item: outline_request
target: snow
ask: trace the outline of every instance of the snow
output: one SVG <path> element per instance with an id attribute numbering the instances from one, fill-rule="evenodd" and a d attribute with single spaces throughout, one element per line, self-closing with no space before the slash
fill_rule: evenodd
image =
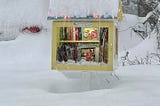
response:
<path id="1" fill-rule="evenodd" d="M 132 28 L 134 28 L 137 24 L 138 23 L 142 21 L 138 19 L 140 18 L 134 15 L 126 14 L 124 14 L 123 17 L 123 21 L 120 23 L 118 25 L 119 39 L 118 37 L 119 41 L 123 41 L 122 42 L 118 42 L 119 48 L 119 52 L 124 51 L 137 45 L 143 40 L 141 39 L 140 38 L 140 37 L 133 32 Z M 123 42 L 124 40 L 122 39 L 125 39 L 125 42 Z"/>
<path id="2" fill-rule="evenodd" d="M 115 73 L 119 78 L 109 88 L 103 87 L 109 84 L 107 81 L 98 78 L 98 73 L 93 73 L 87 74 L 87 72 L 82 72 L 83 79 L 70 79 L 66 77 L 63 73 L 56 70 L 50 70 L 51 60 L 51 27 L 50 22 L 44 22 L 48 25 L 46 30 L 40 31 L 42 32 L 35 34 L 18 32 L 14 33 L 18 35 L 17 39 L 10 41 L 1 41 L 0 44 L 0 106 L 152 106 L 159 106 L 160 102 L 160 91 L 159 93 L 160 86 L 159 82 L 160 82 L 160 65 L 137 65 L 121 67 L 121 65 L 116 71 L 115 69 Z M 143 41 L 138 41 L 138 37 L 132 36 L 132 40 L 129 31 L 124 32 L 120 31 L 121 30 L 128 28 L 133 25 L 138 21 L 136 16 L 126 14 L 125 19 L 123 23 L 119 24 L 120 29 L 119 29 L 120 34 L 119 37 L 119 48 L 121 48 L 119 52 L 121 57 L 124 47 L 131 52 L 132 56 L 136 55 L 140 55 L 149 51 L 154 51 L 155 45 L 154 36 L 146 39 Z M 8 3 L 24 3 L 29 3 L 24 0 L 15 1 L 1 0 L 0 4 L 0 11 L 7 9 L 4 4 L 9 5 Z M 14 20 L 10 19 L 4 13 L 0 12 L 1 20 L 0 22 L 6 22 L 11 21 L 10 25 L 14 25 Z M 85 80 L 83 78 L 87 78 L 89 74 L 91 79 Z M 108 78 L 107 73 L 103 73 L 104 77 Z M 29 21 L 34 23 L 34 18 L 33 21 L 30 17 Z M 17 20 L 17 22 L 21 24 L 21 22 Z M 36 1 L 41 3 L 40 0 Z M 4 19 L 8 18 L 8 20 Z M 100 81 L 104 81 L 103 83 Z"/>
<path id="3" fill-rule="evenodd" d="M 155 53 L 157 49 L 156 47 L 157 45 L 156 39 L 156 35 L 154 34 L 152 34 L 152 37 L 149 37 L 145 39 L 145 40 L 141 42 L 142 43 L 138 45 L 135 47 L 131 49 L 133 50 L 128 50 L 132 53 L 129 55 L 133 55 L 133 57 L 136 56 L 142 57 L 147 55 L 147 53 Z M 138 50 L 141 52 L 136 52 Z"/>
<path id="4" fill-rule="evenodd" d="M 27 26 L 39 25 L 38 26 L 42 27 L 46 26 L 47 12 L 48 12 L 49 0 L 48 1 L 40 0 L 34 0 L 30 1 L 26 0 L 11 0 L 13 1 L 5 0 L 1 0 L 0 3 L 0 37 L 0 41 L 3 40 L 12 40 L 16 38 L 18 34 L 19 30 Z"/>
<path id="5" fill-rule="evenodd" d="M 5 0 L 1 0 L 0 3 L 0 17 L 1 23 L 2 25 L 6 24 L 17 25 L 25 24 L 29 25 L 36 24 L 45 24 L 45 21 L 47 17 L 47 13 L 48 9 L 49 1 L 39 0 L 34 0 L 30 1 L 26 0 L 11 0 L 13 1 Z"/>
<path id="6" fill-rule="evenodd" d="M 28 69 L 32 68 L 33 69 L 32 65 L 34 66 L 36 64 L 41 64 L 50 65 L 50 56 L 49 58 L 50 52 L 50 47 L 51 45 L 50 40 L 50 36 L 46 36 L 48 35 L 48 33 L 38 34 L 33 34 L 33 35 L 25 33 L 21 33 L 19 34 L 17 39 L 12 41 L 6 42 L 5 41 L 1 42 L 1 47 L 3 47 L 4 48 L 0 48 L 0 56 L 2 56 L 1 59 L 2 62 L 0 62 L 1 66 L 1 69 L 5 68 L 10 69 L 14 68 L 17 64 L 17 69 L 19 65 L 21 68 L 26 69 L 26 68 Z M 9 60 L 7 61 L 2 61 L 3 60 Z M 39 40 L 36 39 L 38 38 Z M 40 56 L 41 58 L 38 57 Z M 29 65 L 27 64 L 30 63 Z M 26 40 L 27 39 L 29 40 Z"/>
<path id="7" fill-rule="evenodd" d="M 66 16 L 75 17 L 73 16 L 81 17 L 85 17 L 89 15 L 98 15 L 100 16 L 104 15 L 106 17 L 110 16 L 117 17 L 118 13 L 119 5 L 119 0 L 93 0 L 95 1 L 89 0 L 81 0 L 77 2 L 77 0 L 50 0 L 49 11 L 49 16 L 54 17 L 61 17 Z"/>
<path id="8" fill-rule="evenodd" d="M 87 91 L 83 92 L 63 93 L 55 93 L 56 89 L 64 92 L 68 90 L 74 90 L 74 89 L 78 90 L 80 86 L 78 81 L 65 78 L 60 72 L 54 71 L 55 72 L 44 70 L 34 70 L 30 71 L 26 70 L 17 71 L 16 68 L 9 71 L 5 70 L 1 71 L 1 75 L 0 98 L 1 98 L 0 103 L 3 106 L 11 106 L 9 105 L 16 106 L 99 106 L 104 106 L 108 105 L 115 106 L 150 106 L 148 105 L 158 106 L 159 104 L 160 95 L 159 91 L 160 85 L 159 86 L 160 76 L 159 78 L 160 73 L 159 70 L 160 66 L 131 66 L 127 67 L 120 67 L 117 72 L 116 72 L 120 79 L 117 83 L 112 89 L 106 89 Z"/>

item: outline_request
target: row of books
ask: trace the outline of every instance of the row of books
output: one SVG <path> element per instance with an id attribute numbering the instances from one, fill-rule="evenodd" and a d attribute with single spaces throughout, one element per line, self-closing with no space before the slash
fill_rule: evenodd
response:
<path id="1" fill-rule="evenodd" d="M 80 27 L 73 28 L 69 27 L 61 27 L 60 30 L 60 40 L 82 40 L 82 28 Z"/>
<path id="2" fill-rule="evenodd" d="M 70 27 L 60 27 L 60 40 L 98 40 L 99 39 L 99 35 L 98 32 L 99 34 L 98 28 L 89 28 L 75 27 L 74 28 Z"/>

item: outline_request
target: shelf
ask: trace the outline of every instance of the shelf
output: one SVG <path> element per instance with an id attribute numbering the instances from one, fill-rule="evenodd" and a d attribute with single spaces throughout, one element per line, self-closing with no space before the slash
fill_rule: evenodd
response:
<path id="1" fill-rule="evenodd" d="M 59 42 L 64 43 L 68 43 L 66 42 L 73 43 L 71 42 L 76 43 L 83 42 L 81 43 L 86 42 L 90 42 L 88 43 L 92 42 L 91 43 L 93 42 L 98 43 L 100 41 L 98 40 L 63 40 Z"/>

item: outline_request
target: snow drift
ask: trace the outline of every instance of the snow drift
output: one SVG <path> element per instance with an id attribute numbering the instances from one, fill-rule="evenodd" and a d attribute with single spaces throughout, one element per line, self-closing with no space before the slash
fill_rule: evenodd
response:
<path id="1" fill-rule="evenodd" d="M 46 25 L 49 1 L 41 0 L 34 0 L 30 1 L 26 0 L 11 0 L 13 1 L 7 0 L 1 0 L 0 5 L 0 40 L 10 40 L 15 39 L 18 35 L 19 30 L 24 27 L 26 26 L 30 26 L 35 25 L 42 26 Z"/>

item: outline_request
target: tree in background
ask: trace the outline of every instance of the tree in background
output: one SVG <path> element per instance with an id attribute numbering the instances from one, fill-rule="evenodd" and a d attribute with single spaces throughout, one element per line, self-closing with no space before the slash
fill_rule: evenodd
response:
<path id="1" fill-rule="evenodd" d="M 137 15 L 138 13 L 137 4 L 137 0 L 122 0 L 123 8 L 123 13 L 128 14 L 132 14 Z"/>
<path id="2" fill-rule="evenodd" d="M 137 0 L 138 4 L 138 16 L 140 17 L 144 17 L 150 12 L 154 10 L 158 5 L 160 1 L 160 0 Z"/>

